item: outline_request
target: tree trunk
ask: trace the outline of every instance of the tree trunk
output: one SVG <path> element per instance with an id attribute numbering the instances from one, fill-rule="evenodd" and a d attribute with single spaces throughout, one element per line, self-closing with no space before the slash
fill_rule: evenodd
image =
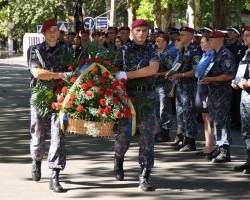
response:
<path id="1" fill-rule="evenodd" d="M 165 29 L 166 29 L 171 26 L 172 26 L 171 23 L 172 16 L 173 12 L 173 5 L 171 0 L 169 1 L 168 1 L 166 10 L 165 19 L 164 21 L 166 22 L 165 25 Z"/>
<path id="2" fill-rule="evenodd" d="M 162 24 L 162 20 L 161 11 L 162 10 L 161 7 L 161 0 L 154 0 L 153 7 L 153 13 L 156 13 L 154 23 L 154 27 L 157 28 L 161 28 Z"/>
<path id="3" fill-rule="evenodd" d="M 226 16 L 227 4 L 227 0 L 214 0 L 213 7 L 213 27 L 216 29 L 222 29 L 226 28 L 227 23 Z"/>
<path id="4" fill-rule="evenodd" d="M 200 11 L 200 0 L 195 0 L 194 5 L 195 5 L 194 8 L 195 8 L 194 11 L 194 29 L 197 30 L 199 26 Z"/>
<path id="5" fill-rule="evenodd" d="M 127 7 L 128 15 L 128 26 L 131 26 L 133 21 L 136 20 L 136 7 L 133 2 L 133 0 L 127 0 L 127 3 L 128 7 L 127 5 L 128 9 Z"/>

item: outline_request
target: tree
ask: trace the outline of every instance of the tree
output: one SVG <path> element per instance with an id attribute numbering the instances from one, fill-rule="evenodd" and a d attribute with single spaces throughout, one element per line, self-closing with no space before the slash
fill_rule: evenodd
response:
<path id="1" fill-rule="evenodd" d="M 140 6 L 140 1 L 138 0 L 127 0 L 127 4 L 128 18 L 128 25 L 131 25 L 132 23 L 136 18 L 136 9 L 137 11 L 139 4 Z"/>
<path id="2" fill-rule="evenodd" d="M 161 10 L 162 12 L 161 0 L 154 0 L 153 5 L 153 9 L 154 13 L 160 12 L 159 14 L 155 15 L 154 26 L 156 28 L 162 28 L 162 14 Z"/>
<path id="3" fill-rule="evenodd" d="M 214 18 L 213 19 L 213 27 L 217 29 L 223 29 L 227 27 L 227 5 L 228 1 L 226 0 L 214 0 L 213 9 Z"/>
<path id="4" fill-rule="evenodd" d="M 171 25 L 171 21 L 173 13 L 173 5 L 172 0 L 169 0 L 167 3 L 166 10 L 166 14 L 164 16 L 164 21 L 167 22 L 163 25 L 165 25 L 163 29 L 162 29 L 163 31 L 165 27 L 166 30 L 166 27 L 170 27 Z"/>

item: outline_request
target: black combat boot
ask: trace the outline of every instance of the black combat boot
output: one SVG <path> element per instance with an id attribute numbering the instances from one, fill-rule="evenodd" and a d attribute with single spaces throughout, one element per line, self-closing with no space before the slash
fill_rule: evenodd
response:
<path id="1" fill-rule="evenodd" d="M 31 169 L 32 179 L 35 181 L 40 181 L 41 177 L 41 161 L 33 161 L 32 164 L 32 171 Z"/>
<path id="2" fill-rule="evenodd" d="M 170 130 L 168 129 L 161 129 L 161 132 L 156 134 L 155 137 L 155 141 L 156 143 L 161 142 L 170 142 Z"/>
<path id="3" fill-rule="evenodd" d="M 115 155 L 114 160 L 114 175 L 116 179 L 116 180 L 121 181 L 125 180 L 124 179 L 124 174 L 123 165 L 124 159 L 123 157 L 121 158 Z"/>
<path id="4" fill-rule="evenodd" d="M 188 142 L 185 146 L 180 149 L 180 152 L 185 152 L 196 151 L 195 138 L 189 138 Z"/>
<path id="5" fill-rule="evenodd" d="M 243 172 L 243 170 L 245 174 L 250 174 L 250 150 L 245 151 L 247 152 L 247 158 L 246 162 L 242 165 L 236 166 L 234 167 L 234 171 L 239 172 Z"/>
<path id="6" fill-rule="evenodd" d="M 153 189 L 149 182 L 149 177 L 151 172 L 152 171 L 143 167 L 141 167 L 141 173 L 139 177 L 139 187 L 144 191 L 153 191 Z"/>
<path id="7" fill-rule="evenodd" d="M 61 186 L 59 182 L 59 177 L 60 169 L 54 169 L 53 168 L 51 177 L 50 181 L 50 185 L 49 188 L 55 192 L 59 193 L 63 192 L 63 188 Z"/>
<path id="8" fill-rule="evenodd" d="M 219 147 L 220 153 L 216 158 L 213 158 L 212 162 L 214 163 L 218 163 L 231 162 L 230 152 L 229 145 L 224 145 Z"/>
<path id="9" fill-rule="evenodd" d="M 220 150 L 219 147 L 216 147 L 211 153 L 207 153 L 205 157 L 205 159 L 210 161 L 215 158 L 220 154 Z"/>

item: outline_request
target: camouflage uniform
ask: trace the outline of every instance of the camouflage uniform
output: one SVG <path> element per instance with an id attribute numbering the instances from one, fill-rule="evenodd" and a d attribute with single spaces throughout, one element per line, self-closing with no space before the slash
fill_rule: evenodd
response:
<path id="1" fill-rule="evenodd" d="M 156 78 L 156 94 L 157 92 L 156 101 L 156 115 L 157 119 L 160 124 L 160 128 L 165 129 L 170 129 L 172 125 L 171 121 L 170 116 L 172 112 L 171 102 L 171 98 L 168 95 L 172 88 L 172 82 L 167 80 L 166 80 L 164 76 L 161 76 Z M 158 72 L 164 72 L 170 70 L 173 64 L 174 58 L 172 57 L 168 48 L 167 48 L 162 52 L 158 52 L 159 58 L 159 68 Z"/>
<path id="2" fill-rule="evenodd" d="M 34 161 L 41 161 L 44 155 L 45 151 L 45 143 L 46 139 L 50 136 L 51 138 L 51 142 L 48 155 L 49 168 L 54 169 L 64 169 L 66 162 L 66 158 L 64 140 L 64 136 L 59 126 L 59 119 L 56 114 L 52 114 L 51 116 L 41 117 L 35 107 L 31 105 L 31 122 L 30 131 L 31 135 L 30 148 L 31 156 Z M 35 50 L 37 49 L 39 52 L 43 61 L 44 61 L 46 69 L 55 72 L 65 72 L 66 70 L 67 64 L 62 61 L 65 60 L 70 63 L 73 58 L 67 49 L 61 45 L 57 45 L 53 48 L 48 47 L 45 42 L 34 46 L 29 49 L 30 55 L 28 58 L 29 69 L 34 68 L 41 67 L 42 65 Z M 46 81 L 38 80 L 44 83 L 42 84 L 46 84 Z M 32 82 L 32 86 L 35 87 L 35 86 Z"/>
<path id="3" fill-rule="evenodd" d="M 177 124 L 182 126 L 183 135 L 188 138 L 192 138 L 195 139 L 198 133 L 197 126 L 197 116 L 195 108 L 196 81 L 195 77 L 184 77 L 180 79 L 179 79 L 176 85 L 176 106 L 177 120 Z M 200 59 L 201 55 L 201 53 L 197 48 L 195 45 L 191 44 L 184 51 L 182 56 L 183 62 L 183 64 L 179 72 L 179 73 L 183 73 L 191 70 L 195 68 Z"/>
<path id="4" fill-rule="evenodd" d="M 152 168 L 154 164 L 154 146 L 155 124 L 156 119 L 155 110 L 155 80 L 154 76 L 149 76 L 151 77 L 146 77 L 127 80 L 127 94 L 135 99 L 134 105 L 136 113 L 136 124 L 140 134 L 139 160 L 139 164 L 144 166 L 148 169 Z M 151 44 L 146 42 L 142 45 L 137 45 L 132 41 L 127 43 L 120 48 L 117 53 L 114 64 L 119 67 L 123 71 L 134 71 L 142 68 L 148 66 L 150 62 L 154 61 L 158 61 L 158 57 L 156 51 L 156 47 Z M 118 157 L 123 158 L 130 145 L 131 138 L 126 135 L 127 125 L 126 120 L 119 122 L 118 129 L 118 134 L 115 135 L 115 142 L 114 146 L 115 154 Z"/>
<path id="5" fill-rule="evenodd" d="M 216 145 L 220 146 L 227 145 L 231 144 L 230 127 L 230 104 L 232 91 L 231 88 L 231 81 L 225 82 L 213 82 L 209 84 L 208 101 L 208 105 L 210 118 L 213 123 Z M 235 72 L 235 61 L 234 57 L 229 50 L 223 47 L 215 55 L 213 68 L 210 70 L 207 76 L 209 77 L 218 76 L 224 74 L 234 76 Z"/>

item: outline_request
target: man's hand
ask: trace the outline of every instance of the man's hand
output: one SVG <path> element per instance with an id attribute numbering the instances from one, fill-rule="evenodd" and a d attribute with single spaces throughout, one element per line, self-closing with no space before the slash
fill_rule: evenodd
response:
<path id="1" fill-rule="evenodd" d="M 123 79 L 127 80 L 127 75 L 125 71 L 120 71 L 116 73 L 115 76 L 117 80 L 119 80 Z"/>
<path id="2" fill-rule="evenodd" d="M 231 87 L 235 89 L 239 89 L 239 86 L 234 82 L 236 81 L 232 80 Z"/>
<path id="3" fill-rule="evenodd" d="M 179 73 L 175 74 L 168 79 L 172 81 L 174 80 L 177 80 L 184 77 L 183 74 L 184 73 Z"/>
<path id="4" fill-rule="evenodd" d="M 211 77 L 207 77 L 201 80 L 200 81 L 201 84 L 211 84 L 213 81 Z"/>
<path id="5" fill-rule="evenodd" d="M 246 79 L 242 79 L 238 84 L 239 87 L 244 90 L 248 88 L 249 88 L 249 84 L 247 80 Z"/>

